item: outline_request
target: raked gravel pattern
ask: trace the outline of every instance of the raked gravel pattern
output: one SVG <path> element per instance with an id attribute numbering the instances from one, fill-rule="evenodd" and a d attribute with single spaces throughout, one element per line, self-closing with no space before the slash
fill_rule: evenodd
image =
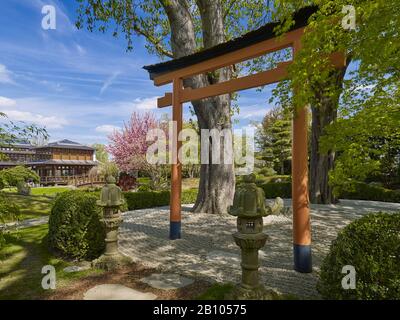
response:
<path id="1" fill-rule="evenodd" d="M 173 241 L 168 239 L 169 229 L 169 211 L 167 207 L 147 209 L 123 213 L 124 221 L 120 229 L 119 243 L 121 252 L 129 256 L 134 260 L 150 267 L 158 268 L 163 272 L 171 272 L 218 282 L 240 282 L 241 273 L 240 264 L 240 249 L 235 245 L 232 235 L 236 230 L 236 218 L 229 216 L 219 216 L 204 214 L 194 214 L 189 212 L 191 206 L 184 206 L 182 216 L 182 239 Z M 327 253 L 331 242 L 336 236 L 338 231 L 355 219 L 369 212 L 386 211 L 400 211 L 400 204 L 366 201 L 342 200 L 339 205 L 311 205 L 313 272 L 309 274 L 303 274 L 293 271 L 292 238 L 292 222 L 291 217 L 283 216 L 269 216 L 264 219 L 264 232 L 270 236 L 265 247 L 260 250 L 260 277 L 265 286 L 273 289 L 281 293 L 292 294 L 302 298 L 319 298 L 316 288 L 318 273 L 322 260 Z M 285 200 L 285 206 L 291 206 L 290 200 Z"/>

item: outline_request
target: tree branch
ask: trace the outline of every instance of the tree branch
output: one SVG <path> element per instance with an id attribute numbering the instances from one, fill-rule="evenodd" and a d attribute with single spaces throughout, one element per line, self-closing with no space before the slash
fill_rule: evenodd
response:
<path id="1" fill-rule="evenodd" d="M 149 33 L 142 29 L 138 26 L 135 24 L 134 23 L 133 28 L 136 33 L 141 35 L 145 37 L 149 42 L 153 44 L 158 52 L 163 55 L 168 57 L 173 58 L 173 53 L 163 47 L 161 43 L 161 39 L 157 39 L 154 37 Z"/>
<path id="2" fill-rule="evenodd" d="M 224 13 L 223 18 L 225 22 L 226 17 L 230 14 L 231 10 L 236 2 L 238 1 L 236 0 L 232 0 L 230 4 L 228 6 Z"/>

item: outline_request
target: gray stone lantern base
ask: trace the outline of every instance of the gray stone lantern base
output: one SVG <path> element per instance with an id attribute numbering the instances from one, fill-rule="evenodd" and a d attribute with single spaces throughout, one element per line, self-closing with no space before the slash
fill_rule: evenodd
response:
<path id="1" fill-rule="evenodd" d="M 104 207 L 104 218 L 102 221 L 104 222 L 106 229 L 106 239 L 105 237 L 106 246 L 104 254 L 97 259 L 92 261 L 92 267 L 93 267 L 109 271 L 126 266 L 132 263 L 132 260 L 128 257 L 119 252 L 118 247 L 118 231 L 119 227 L 122 222 L 122 218 L 118 208 Z"/>
<path id="2" fill-rule="evenodd" d="M 242 279 L 241 284 L 237 285 L 233 291 L 227 295 L 226 299 L 241 300 L 275 300 L 278 296 L 274 291 L 266 289 L 263 285 L 259 283 L 259 274 L 258 270 L 260 266 L 258 254 L 260 248 L 264 246 L 268 237 L 267 235 L 261 232 L 253 234 L 245 234 L 237 231 L 233 236 L 235 243 L 241 248 L 242 264 L 241 262 L 242 272 Z"/>
<path id="3" fill-rule="evenodd" d="M 92 267 L 104 270 L 109 271 L 121 268 L 130 265 L 132 262 L 130 258 L 118 252 L 118 253 L 111 255 L 104 254 L 97 259 L 93 261 L 92 262 Z"/>

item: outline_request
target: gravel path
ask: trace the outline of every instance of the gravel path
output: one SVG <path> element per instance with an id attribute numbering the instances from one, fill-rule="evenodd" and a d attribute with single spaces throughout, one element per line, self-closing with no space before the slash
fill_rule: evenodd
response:
<path id="1" fill-rule="evenodd" d="M 233 241 L 232 234 L 236 229 L 236 218 L 229 216 L 218 216 L 203 214 L 193 214 L 189 212 L 190 206 L 184 206 L 184 211 L 182 215 L 182 239 L 174 241 L 168 240 L 169 224 L 169 211 L 167 207 L 140 210 L 125 213 L 119 240 L 121 251 L 145 265 L 158 268 L 164 272 L 174 272 L 189 276 L 203 277 L 208 280 L 220 282 L 232 281 L 239 282 L 241 274 L 240 265 L 240 250 Z M 301 274 L 292 270 L 292 226 L 290 217 L 280 216 L 271 216 L 264 218 L 265 226 L 264 230 L 270 237 L 265 247 L 260 251 L 261 279 L 265 286 L 272 288 L 282 293 L 288 293 L 304 298 L 319 298 L 315 287 L 317 280 L 317 274 L 323 258 L 329 250 L 330 242 L 335 238 L 338 231 L 353 220 L 369 212 L 386 211 L 400 211 L 400 204 L 365 201 L 342 200 L 339 205 L 311 205 L 313 248 L 313 259 L 314 271 L 310 274 Z M 290 200 L 285 200 L 285 206 L 290 206 Z"/>
<path id="2" fill-rule="evenodd" d="M 29 219 L 23 220 L 19 222 L 12 222 L 0 225 L 0 229 L 11 230 L 15 229 L 19 229 L 31 227 L 41 225 L 48 223 L 49 217 L 50 216 L 42 216 L 44 217 Z"/>

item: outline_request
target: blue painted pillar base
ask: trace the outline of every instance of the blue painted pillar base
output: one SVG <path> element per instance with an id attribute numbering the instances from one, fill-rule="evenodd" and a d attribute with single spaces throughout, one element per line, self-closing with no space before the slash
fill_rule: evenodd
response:
<path id="1" fill-rule="evenodd" d="M 170 240 L 174 240 L 181 239 L 181 222 L 176 222 L 170 221 Z"/>
<path id="2" fill-rule="evenodd" d="M 312 271 L 312 262 L 311 245 L 302 245 L 294 244 L 293 246 L 294 258 L 294 270 L 301 273 L 311 273 Z"/>

